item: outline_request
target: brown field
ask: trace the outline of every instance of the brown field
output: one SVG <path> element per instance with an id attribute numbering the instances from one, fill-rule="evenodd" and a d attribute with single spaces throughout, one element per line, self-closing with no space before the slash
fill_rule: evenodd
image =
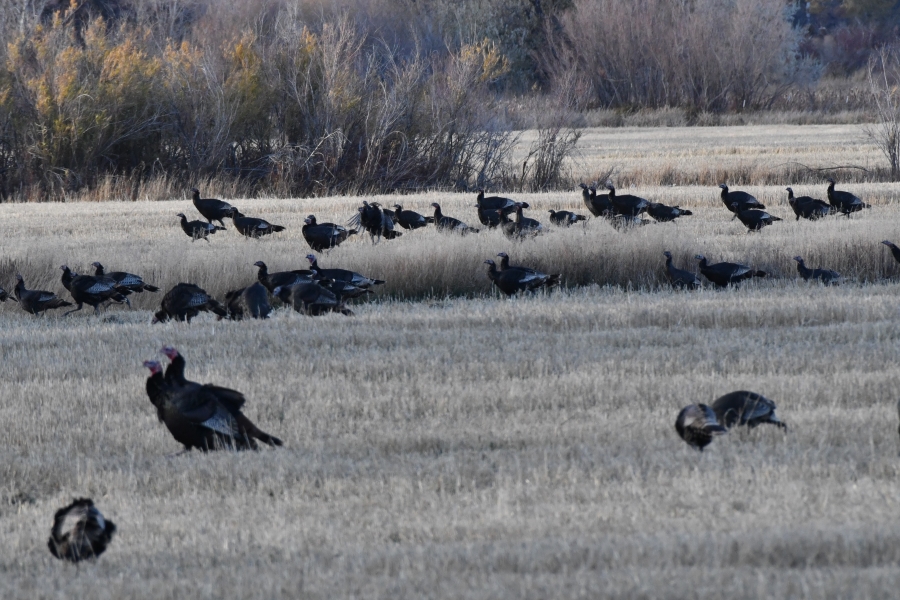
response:
<path id="1" fill-rule="evenodd" d="M 2 368 L 0 511 L 0 598 L 325 598 L 344 597 L 889 598 L 900 584 L 900 474 L 897 402 L 900 379 L 899 269 L 880 240 L 900 238 L 898 185 L 865 183 L 844 186 L 875 206 L 859 216 L 794 222 L 781 183 L 747 188 L 786 221 L 751 235 L 722 208 L 715 187 L 648 186 L 619 190 L 694 209 L 696 216 L 621 233 L 599 220 L 516 244 L 494 231 L 462 238 L 425 230 L 374 246 L 362 238 L 319 257 L 323 266 L 346 266 L 389 281 L 375 301 L 354 306 L 357 316 L 310 318 L 282 310 L 263 322 L 219 322 L 203 314 L 191 324 L 148 324 L 161 295 L 144 294 L 134 306 L 34 319 L 9 302 L 0 306 Z M 174 212 L 194 211 L 189 201 L 0 205 L 0 284 L 9 289 L 18 270 L 30 287 L 62 291 L 59 264 L 84 271 L 93 260 L 136 273 L 165 288 L 186 279 L 218 295 L 254 280 L 256 259 L 276 270 L 303 267 L 302 217 L 345 221 L 359 198 L 308 200 L 257 199 L 233 202 L 290 229 L 272 239 L 245 241 L 232 229 L 193 244 L 178 228 Z M 180 348 L 188 359 L 188 378 L 238 388 L 249 398 L 246 412 L 261 428 L 285 440 L 285 449 L 168 457 L 180 449 L 157 419 L 144 391 L 144 361 L 166 343 Z M 702 455 L 681 442 L 672 427 L 680 407 L 739 389 L 753 389 L 776 401 L 789 432 L 763 427 L 718 438 Z M 119 529 L 107 554 L 77 568 L 54 560 L 45 547 L 54 510 L 78 496 L 90 496 Z M 673 292 L 664 284 L 662 250 L 673 250 L 678 265 L 694 269 L 693 254 L 752 263 L 773 277 L 726 291 Z M 506 301 L 491 294 L 481 262 L 503 249 L 521 262 L 564 273 L 564 290 Z M 436 194 L 380 198 L 422 211 L 437 199 L 448 213 L 475 223 L 474 195 Z M 845 283 L 832 289 L 797 281 L 792 255 L 843 273 Z M 544 221 L 547 208 L 582 207 L 579 192 L 521 196 Z M 824 196 L 824 184 L 794 184 L 795 193 Z"/>

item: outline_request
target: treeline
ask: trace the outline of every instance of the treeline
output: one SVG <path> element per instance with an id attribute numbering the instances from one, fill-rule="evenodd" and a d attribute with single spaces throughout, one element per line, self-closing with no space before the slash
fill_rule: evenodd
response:
<path id="1" fill-rule="evenodd" d="M 7 43 L 0 50 L 0 200 L 60 199 L 111 184 L 121 196 L 137 197 L 148 181 L 166 181 L 166 191 L 213 179 L 240 182 L 242 192 L 296 195 L 489 186 L 535 190 L 565 183 L 564 164 L 579 134 L 569 126 L 575 113 L 595 108 L 681 107 L 700 113 L 770 107 L 786 90 L 813 85 L 823 66 L 802 53 L 809 32 L 795 24 L 797 7 L 779 0 L 352 0 L 340 4 L 291 0 L 183 0 L 93 0 L 37 2 L 22 0 L 0 6 L 0 31 Z M 541 133 L 524 158 L 512 153 L 523 120 L 514 107 L 525 97 Z"/>

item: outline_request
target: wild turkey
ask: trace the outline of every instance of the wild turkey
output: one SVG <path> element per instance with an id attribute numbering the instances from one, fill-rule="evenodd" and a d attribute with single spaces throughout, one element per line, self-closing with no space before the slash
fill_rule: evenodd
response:
<path id="1" fill-rule="evenodd" d="M 115 523 L 105 519 L 90 498 L 78 498 L 68 505 L 56 511 L 48 544 L 49 550 L 54 557 L 76 563 L 84 560 L 95 559 L 105 552 L 116 530 Z"/>
<path id="2" fill-rule="evenodd" d="M 859 198 L 850 192 L 834 190 L 835 183 L 834 179 L 830 178 L 826 180 L 829 184 L 827 191 L 827 197 L 830 204 L 839 212 L 846 215 L 849 218 L 852 213 L 871 208 L 871 205 L 865 203 Z"/>
<path id="3" fill-rule="evenodd" d="M 319 316 L 329 312 L 338 312 L 347 316 L 353 316 L 353 312 L 345 306 L 344 299 L 338 294 L 320 284 L 320 282 L 314 281 L 310 282 L 303 282 L 289 286 L 279 287 L 274 290 L 274 295 L 291 307 L 297 312 L 311 316 Z"/>
<path id="4" fill-rule="evenodd" d="M 510 265 L 510 259 L 507 253 L 502 252 L 497 255 L 501 260 L 499 266 L 499 271 L 516 270 L 524 272 L 529 276 L 538 279 L 544 279 L 543 283 L 536 287 L 544 286 L 548 289 L 560 285 L 561 274 L 552 274 L 548 275 L 534 269 L 522 266 L 514 265 Z"/>
<path id="5" fill-rule="evenodd" d="M 309 215 L 304 221 L 305 224 L 302 229 L 302 234 L 304 238 L 313 250 L 319 252 L 327 250 L 331 248 L 336 247 L 346 240 L 349 236 L 357 234 L 357 229 L 351 229 L 332 223 L 326 223 L 318 224 L 315 215 Z"/>
<path id="6" fill-rule="evenodd" d="M 246 400 L 239 391 L 210 384 L 201 384 L 187 380 L 183 376 L 183 356 L 178 371 L 170 376 L 168 369 L 165 378 L 160 378 L 160 364 L 152 360 L 144 363 L 152 371 L 146 385 L 148 396 L 157 410 L 157 416 L 166 426 L 175 439 L 188 451 L 195 448 L 202 451 L 225 449 L 245 450 L 258 448 L 256 439 L 271 446 L 283 446 L 281 440 L 258 429 L 241 411 Z M 181 357 L 174 348 L 166 347 L 163 351 L 169 356 Z"/>
<path id="7" fill-rule="evenodd" d="M 14 302 L 18 302 L 17 298 L 14 296 L 10 296 L 8 292 L 0 286 L 0 302 L 4 302 L 8 299 L 14 301 Z"/>
<path id="8" fill-rule="evenodd" d="M 637 217 L 618 215 L 607 216 L 608 223 L 618 231 L 626 231 L 634 229 L 638 227 L 650 224 L 650 220 Z"/>
<path id="9" fill-rule="evenodd" d="M 479 229 L 470 227 L 463 222 L 453 217 L 444 216 L 438 203 L 431 203 L 434 210 L 434 221 L 436 227 L 439 231 L 457 233 L 464 235 L 470 233 L 480 233 Z"/>
<path id="10" fill-rule="evenodd" d="M 271 293 L 277 286 L 285 286 L 304 281 L 310 281 L 316 273 L 310 270 L 298 270 L 269 273 L 266 263 L 262 261 L 258 261 L 253 264 L 258 268 L 257 279 Z"/>
<path id="11" fill-rule="evenodd" d="M 496 264 L 493 260 L 489 259 L 483 262 L 489 266 L 487 275 L 491 282 L 508 297 L 520 292 L 533 292 L 542 287 L 549 287 L 558 284 L 559 275 L 552 276 L 535 271 L 512 268 L 501 271 L 497 269 Z"/>
<path id="12" fill-rule="evenodd" d="M 718 422 L 716 414 L 713 409 L 704 404 L 692 404 L 682 409 L 677 416 L 675 427 L 678 434 L 687 444 L 701 452 L 715 437 L 727 433 L 727 429 Z"/>
<path id="13" fill-rule="evenodd" d="M 801 217 L 810 220 L 816 220 L 835 213 L 835 209 L 824 201 L 807 196 L 795 197 L 791 187 L 787 187 L 789 205 L 795 213 L 797 222 Z"/>
<path id="14" fill-rule="evenodd" d="M 201 312 L 211 312 L 221 317 L 227 317 L 227 310 L 204 290 L 195 284 L 185 283 L 179 283 L 167 292 L 161 302 L 160 310 L 155 313 L 152 323 L 164 322 L 170 319 L 189 322 Z"/>
<path id="15" fill-rule="evenodd" d="M 656 203 L 650 202 L 646 212 L 654 219 L 659 222 L 670 222 L 681 216 L 688 216 L 693 215 L 692 211 L 675 206 L 671 207 L 660 203 Z"/>
<path id="16" fill-rule="evenodd" d="M 508 213 L 512 212 L 515 208 L 516 202 L 509 198 L 496 196 L 484 197 L 484 189 L 477 189 L 478 194 L 476 198 L 476 206 L 483 210 L 491 210 L 504 211 Z"/>
<path id="17" fill-rule="evenodd" d="M 25 284 L 22 275 L 16 274 L 17 283 L 14 289 L 14 294 L 21 308 L 28 313 L 36 315 L 50 309 L 72 306 L 73 304 L 58 297 L 53 293 L 48 291 L 34 290 L 29 290 L 25 288 Z"/>
<path id="18" fill-rule="evenodd" d="M 284 231 L 285 227 L 272 224 L 262 218 L 247 217 L 240 212 L 237 208 L 232 207 L 230 214 L 232 221 L 239 233 L 249 238 L 258 238 L 278 232 Z"/>
<path id="19" fill-rule="evenodd" d="M 383 237 L 388 240 L 394 239 L 401 236 L 402 233 L 394 229 L 394 221 L 392 216 L 382 209 L 380 203 L 363 201 L 363 206 L 357 209 L 357 214 L 347 223 L 350 225 L 361 227 L 368 232 L 373 243 L 377 243 Z"/>
<path id="20" fill-rule="evenodd" d="M 530 237 L 534 237 L 543 233 L 544 229 L 541 223 L 534 219 L 528 218 L 523 216 L 523 207 L 522 203 L 517 203 L 516 208 L 516 221 L 508 221 L 505 217 L 502 221 L 502 229 L 505 235 L 512 239 L 524 239 Z M 501 213 L 502 217 L 506 216 Z"/>
<path id="21" fill-rule="evenodd" d="M 249 286 L 236 290 L 230 291 L 225 294 L 225 305 L 228 317 L 233 320 L 241 320 L 246 317 L 257 319 L 267 319 L 272 310 L 268 297 L 268 290 L 258 281 Z"/>
<path id="22" fill-rule="evenodd" d="M 335 293 L 337 297 L 343 301 L 354 299 L 367 294 L 374 294 L 374 291 L 365 287 L 359 287 L 349 282 L 330 279 L 321 279 L 316 282 L 323 287 Z"/>
<path id="23" fill-rule="evenodd" d="M 825 285 L 837 285 L 841 279 L 841 275 L 835 271 L 826 269 L 810 269 L 806 267 L 803 258 L 795 255 L 794 260 L 798 262 L 797 267 L 798 272 L 803 279 L 807 281 L 811 279 L 820 281 Z"/>
<path id="24" fill-rule="evenodd" d="M 624 195 L 617 195 L 615 187 L 611 181 L 607 181 L 606 188 L 608 191 L 608 199 L 612 206 L 614 214 L 629 217 L 636 217 L 648 210 L 650 203 L 646 199 L 636 196 L 628 194 Z"/>
<path id="25" fill-rule="evenodd" d="M 202 216 L 210 223 L 214 220 L 218 221 L 224 230 L 225 228 L 222 219 L 230 216 L 234 207 L 228 203 L 221 200 L 212 198 L 206 199 L 201 199 L 199 188 L 191 188 L 192 200 L 195 207 Z"/>
<path id="26" fill-rule="evenodd" d="M 725 395 L 717 399 L 711 406 L 719 423 L 729 429 L 737 425 L 745 425 L 751 429 L 763 423 L 773 424 L 787 430 L 787 426 L 776 417 L 775 412 L 776 406 L 774 402 L 756 393 L 747 391 L 737 391 Z"/>
<path id="27" fill-rule="evenodd" d="M 892 255 L 897 262 L 900 263 L 900 247 L 889 241 L 886 240 L 881 242 L 883 244 L 889 247 Z"/>
<path id="28" fill-rule="evenodd" d="M 404 210 L 400 204 L 394 205 L 396 218 L 399 225 L 405 229 L 410 230 L 426 227 L 428 223 L 434 223 L 434 217 L 427 217 L 417 212 L 409 210 Z"/>
<path id="29" fill-rule="evenodd" d="M 680 289 L 686 288 L 691 290 L 701 288 L 701 282 L 695 274 L 689 271 L 680 269 L 674 266 L 671 252 L 665 250 L 664 255 L 666 258 L 666 276 L 673 288 Z"/>
<path id="30" fill-rule="evenodd" d="M 369 278 L 359 273 L 344 269 L 324 269 L 319 267 L 315 255 L 309 253 L 306 257 L 310 264 L 310 268 L 317 278 L 323 278 L 346 282 L 363 289 L 367 289 L 375 285 L 385 284 L 384 280 Z"/>
<path id="31" fill-rule="evenodd" d="M 736 210 L 732 205 L 737 203 L 739 211 L 756 209 L 761 210 L 765 209 L 765 206 L 749 193 L 742 191 L 730 191 L 727 185 L 723 183 L 718 186 L 722 190 L 720 196 L 727 209 L 732 212 L 736 212 Z"/>
<path id="32" fill-rule="evenodd" d="M 782 221 L 782 219 L 771 215 L 764 211 L 756 209 L 742 210 L 738 210 L 739 205 L 736 202 L 731 204 L 734 214 L 734 218 L 738 219 L 748 228 L 748 232 L 760 231 L 764 227 L 772 224 L 777 221 Z"/>
<path id="33" fill-rule="evenodd" d="M 595 186 L 588 186 L 583 183 L 579 183 L 582 190 L 582 196 L 585 206 L 594 217 L 608 217 L 613 211 L 612 205 L 609 201 L 608 196 L 597 196 Z"/>
<path id="34" fill-rule="evenodd" d="M 717 286 L 721 288 L 727 287 L 730 283 L 736 283 L 754 277 L 766 277 L 767 274 L 763 271 L 755 270 L 747 266 L 741 264 L 724 262 L 709 265 L 706 258 L 702 255 L 696 255 L 696 259 L 700 261 L 699 266 L 700 271 L 706 278 Z"/>
<path id="35" fill-rule="evenodd" d="M 216 225 L 198 220 L 192 221 L 188 221 L 186 217 L 182 212 L 175 215 L 181 218 L 181 227 L 185 234 L 192 238 L 192 241 L 196 241 L 196 239 L 203 239 L 209 242 L 208 235 L 213 234 L 219 230 L 225 230 L 225 227 Z"/>
<path id="36" fill-rule="evenodd" d="M 63 272 L 61 281 L 77 304 L 76 308 L 66 312 L 63 316 L 82 310 L 85 303 L 94 308 L 95 314 L 99 314 L 99 305 L 107 302 L 126 303 L 130 306 L 129 300 L 116 289 L 116 282 L 110 278 L 80 275 L 73 273 L 65 264 L 60 267 Z"/>
<path id="37" fill-rule="evenodd" d="M 552 209 L 548 211 L 550 214 L 550 222 L 561 227 L 568 227 L 580 221 L 586 221 L 587 217 L 568 211 L 560 210 L 562 211 L 556 211 Z"/>
<path id="38" fill-rule="evenodd" d="M 95 268 L 94 277 L 105 277 L 113 280 L 116 284 L 116 289 L 121 293 L 126 296 L 133 292 L 140 293 L 144 291 L 153 292 L 158 292 L 160 288 L 144 282 L 140 276 L 124 272 L 114 272 L 106 273 L 102 264 L 98 262 L 91 263 Z"/>

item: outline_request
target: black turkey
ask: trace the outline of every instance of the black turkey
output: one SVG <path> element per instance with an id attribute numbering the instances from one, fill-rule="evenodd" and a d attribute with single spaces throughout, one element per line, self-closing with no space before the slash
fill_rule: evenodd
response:
<path id="1" fill-rule="evenodd" d="M 506 236 L 512 239 L 523 239 L 537 236 L 543 233 L 544 229 L 541 223 L 534 219 L 528 218 L 523 216 L 523 203 L 517 203 L 515 211 L 516 215 L 515 221 L 509 221 L 502 212 L 501 214 L 502 220 L 502 230 Z"/>
<path id="2" fill-rule="evenodd" d="M 245 318 L 263 319 L 268 318 L 272 310 L 268 297 L 269 291 L 258 281 L 244 288 L 226 292 L 225 297 L 225 307 L 229 318 L 233 320 L 241 320 Z"/>
<path id="3" fill-rule="evenodd" d="M 397 222 L 401 227 L 408 230 L 412 230 L 425 227 L 430 223 L 434 223 L 434 218 L 425 216 L 417 212 L 410 210 L 406 210 L 399 204 L 394 205 Z"/>
<path id="4" fill-rule="evenodd" d="M 335 293 L 337 297 L 343 300 L 351 300 L 367 294 L 375 294 L 375 292 L 367 287 L 359 287 L 349 282 L 330 279 L 321 279 L 316 282 L 323 287 Z"/>
<path id="5" fill-rule="evenodd" d="M 184 360 L 174 348 L 167 347 L 163 349 L 167 355 L 180 357 L 177 372 L 161 377 L 159 363 L 150 360 L 143 364 L 152 371 L 146 385 L 148 396 L 156 409 L 158 418 L 164 423 L 177 442 L 183 445 L 186 452 L 195 448 L 202 451 L 229 449 L 239 450 L 258 449 L 257 440 L 272 446 L 283 446 L 281 440 L 258 429 L 241 411 L 245 401 L 244 395 L 235 390 L 210 384 L 200 384 L 185 379 L 183 374 Z"/>
<path id="6" fill-rule="evenodd" d="M 701 451 L 712 442 L 714 437 L 725 434 L 728 430 L 718 422 L 716 414 L 713 409 L 704 404 L 692 404 L 682 409 L 677 416 L 675 427 L 679 436 L 692 447 Z"/>
<path id="7" fill-rule="evenodd" d="M 629 194 L 623 195 L 617 195 L 615 187 L 611 181 L 607 181 L 606 185 L 609 201 L 612 206 L 614 214 L 629 217 L 635 217 L 647 211 L 650 205 L 649 201 L 643 198 Z"/>
<path id="8" fill-rule="evenodd" d="M 665 250 L 664 255 L 666 258 L 666 276 L 673 288 L 680 289 L 686 288 L 693 290 L 701 287 L 701 282 L 695 274 L 689 271 L 678 268 L 674 266 L 671 252 Z"/>
<path id="9" fill-rule="evenodd" d="M 501 259 L 498 267 L 500 271 L 513 270 L 521 271 L 532 277 L 540 279 L 546 278 L 542 286 L 547 288 L 551 288 L 560 285 L 561 274 L 550 274 L 548 275 L 534 269 L 527 267 L 515 265 L 510 265 L 510 258 L 506 252 L 500 252 L 497 256 Z"/>
<path id="10" fill-rule="evenodd" d="M 313 250 L 319 252 L 338 246 L 352 235 L 358 234 L 356 229 L 348 229 L 343 226 L 332 223 L 317 223 L 316 216 L 310 215 L 304 220 L 305 224 L 302 229 L 302 234 L 304 238 Z"/>
<path id="11" fill-rule="evenodd" d="M 63 271 L 61 281 L 77 304 L 76 308 L 66 312 L 63 316 L 82 310 L 85 303 L 94 308 L 95 314 L 99 314 L 99 305 L 109 302 L 126 303 L 130 306 L 130 302 L 127 297 L 118 291 L 114 280 L 106 277 L 79 275 L 72 272 L 65 264 L 59 268 Z"/>
<path id="12" fill-rule="evenodd" d="M 204 290 L 195 284 L 185 283 L 179 283 L 167 292 L 161 302 L 160 310 L 155 313 L 152 323 L 164 322 L 170 319 L 189 322 L 201 312 L 211 312 L 221 317 L 227 317 L 227 310 Z"/>
<path id="13" fill-rule="evenodd" d="M 757 393 L 746 391 L 736 391 L 720 397 L 711 405 L 719 423 L 729 429 L 735 426 L 743 425 L 752 428 L 764 423 L 772 424 L 787 430 L 787 426 L 776 417 L 775 412 L 776 406 L 774 402 Z"/>
<path id="14" fill-rule="evenodd" d="M 374 285 L 380 285 L 385 283 L 384 280 L 369 278 L 359 273 L 344 269 L 324 269 L 319 267 L 315 255 L 309 253 L 306 257 L 310 264 L 310 268 L 316 277 L 346 282 L 363 289 L 367 289 Z"/>
<path id="15" fill-rule="evenodd" d="M 810 269 L 806 267 L 803 258 L 795 255 L 794 260 L 798 262 L 797 267 L 798 272 L 803 279 L 807 281 L 811 279 L 820 281 L 825 285 L 837 285 L 840 281 L 841 275 L 835 271 L 827 269 Z"/>
<path id="16" fill-rule="evenodd" d="M 729 191 L 727 184 L 720 184 L 721 192 L 720 196 L 723 203 L 729 211 L 736 212 L 736 209 L 731 205 L 737 204 L 737 210 L 741 211 L 755 209 L 762 210 L 766 207 L 749 193 L 742 191 Z"/>
<path id="17" fill-rule="evenodd" d="M 568 211 L 560 210 L 562 211 L 556 211 L 552 209 L 548 211 L 550 214 L 550 222 L 561 227 L 568 227 L 580 221 L 586 221 L 587 217 Z"/>
<path id="18" fill-rule="evenodd" d="M 105 277 L 113 280 L 116 284 L 116 289 L 121 293 L 126 296 L 133 292 L 140 293 L 144 291 L 154 292 L 158 292 L 160 288 L 144 282 L 140 276 L 125 272 L 114 272 L 106 273 L 102 264 L 98 262 L 91 263 L 95 268 L 94 277 Z"/>
<path id="19" fill-rule="evenodd" d="M 181 218 L 181 227 L 185 234 L 192 238 L 192 241 L 196 241 L 196 239 L 203 239 L 209 242 L 208 235 L 216 233 L 219 230 L 225 230 L 225 227 L 215 225 L 211 223 L 205 222 L 198 220 L 192 221 L 188 221 L 186 217 L 182 212 L 175 215 Z"/>
<path id="20" fill-rule="evenodd" d="M 310 282 L 304 282 L 284 287 L 279 287 L 274 290 L 274 295 L 297 312 L 311 316 L 319 316 L 331 312 L 338 312 L 347 316 L 352 316 L 353 312 L 345 306 L 344 299 L 337 293 L 315 281 Z"/>
<path id="21" fill-rule="evenodd" d="M 464 235 L 470 233 L 479 233 L 479 229 L 470 227 L 458 219 L 452 217 L 444 216 L 438 203 L 431 203 L 434 210 L 434 219 L 435 225 L 439 231 L 457 233 Z"/>
<path id="22" fill-rule="evenodd" d="M 202 216 L 210 223 L 215 220 L 225 229 L 222 219 L 231 216 L 231 212 L 234 207 L 228 203 L 221 200 L 212 198 L 204 199 L 200 198 L 200 191 L 196 188 L 191 188 L 192 200 L 195 207 Z"/>
<path id="23" fill-rule="evenodd" d="M 582 195 L 585 206 L 594 217 L 607 217 L 612 214 L 613 208 L 607 195 L 597 196 L 594 185 L 588 186 L 582 183 L 578 185 L 582 188 Z"/>
<path id="24" fill-rule="evenodd" d="M 508 297 L 520 292 L 533 292 L 542 287 L 549 287 L 558 284 L 559 275 L 553 276 L 528 269 L 509 268 L 502 271 L 498 270 L 496 264 L 493 260 L 489 259 L 483 262 L 489 266 L 487 274 L 490 281 Z"/>
<path id="25" fill-rule="evenodd" d="M 734 216 L 732 220 L 735 218 L 739 219 L 747 228 L 748 232 L 759 231 L 764 227 L 772 224 L 777 221 L 782 221 L 782 219 L 771 215 L 764 211 L 756 209 L 738 210 L 739 206 L 737 203 L 732 203 L 732 212 L 734 212 Z"/>
<path id="26" fill-rule="evenodd" d="M 48 545 L 51 554 L 58 559 L 67 560 L 74 563 L 99 557 L 107 548 L 116 530 L 116 526 L 112 521 L 106 520 L 89 498 L 77 498 L 69 505 L 56 511 Z"/>
<path id="27" fill-rule="evenodd" d="M 886 240 L 881 242 L 883 244 L 889 247 L 892 255 L 897 262 L 900 263 L 900 247 L 889 241 Z"/>
<path id="28" fill-rule="evenodd" d="M 788 197 L 788 202 L 794 212 L 798 221 L 801 217 L 810 220 L 816 220 L 835 213 L 835 209 L 824 201 L 807 196 L 795 197 L 791 187 L 787 187 Z"/>
<path id="29" fill-rule="evenodd" d="M 250 217 L 245 216 L 236 208 L 232 207 L 230 214 L 232 221 L 239 233 L 249 238 L 258 238 L 278 232 L 284 231 L 285 227 L 272 224 L 265 220 L 260 218 Z"/>
<path id="30" fill-rule="evenodd" d="M 36 315 L 50 309 L 72 306 L 73 304 L 58 297 L 53 292 L 38 290 L 29 290 L 25 288 L 25 284 L 22 275 L 16 274 L 17 283 L 14 289 L 14 294 L 21 308 L 27 312 Z"/>
<path id="31" fill-rule="evenodd" d="M 710 281 L 720 288 L 726 287 L 730 284 L 739 282 L 754 277 L 765 277 L 768 275 L 763 271 L 755 270 L 745 265 L 734 263 L 723 262 L 710 265 L 707 260 L 703 255 L 696 255 L 695 258 L 700 261 L 699 266 L 700 272 Z"/>
<path id="32" fill-rule="evenodd" d="M 277 287 L 290 285 L 304 281 L 311 281 L 315 274 L 312 270 L 298 270 L 269 273 L 266 263 L 262 261 L 256 261 L 254 266 L 258 267 L 257 279 L 270 293 Z"/>
<path id="33" fill-rule="evenodd" d="M 478 194 L 476 198 L 476 206 L 483 210 L 492 210 L 503 211 L 509 213 L 514 210 L 516 202 L 513 200 L 505 197 L 493 196 L 485 197 L 483 189 L 477 189 Z"/>
<path id="34" fill-rule="evenodd" d="M 659 222 L 670 222 L 682 216 L 688 216 L 693 215 L 692 211 L 681 208 L 677 206 L 669 206 L 659 203 L 650 202 L 646 212 L 654 219 Z"/>
<path id="35" fill-rule="evenodd" d="M 835 180 L 830 178 L 826 180 L 829 184 L 827 191 L 827 197 L 830 204 L 839 212 L 846 215 L 849 218 L 852 213 L 862 211 L 860 210 L 871 208 L 871 205 L 865 203 L 859 198 L 850 192 L 842 191 L 834 191 Z"/>

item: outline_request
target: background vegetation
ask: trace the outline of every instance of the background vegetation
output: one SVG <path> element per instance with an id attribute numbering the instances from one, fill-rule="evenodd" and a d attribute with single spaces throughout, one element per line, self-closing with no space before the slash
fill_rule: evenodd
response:
<path id="1" fill-rule="evenodd" d="M 292 196 L 485 187 L 536 191 L 573 185 L 568 162 L 583 126 L 626 123 L 629 116 L 655 110 L 654 124 L 714 124 L 740 114 L 744 120 L 765 112 L 824 121 L 881 119 L 881 104 L 864 76 L 870 55 L 897 36 L 880 24 L 897 11 L 894 3 L 872 0 L 810 3 L 807 8 L 780 0 L 693 0 L 684 2 L 601 0 L 499 0 L 452 2 L 441 0 L 354 0 L 344 3 L 259 0 L 237 3 L 213 0 L 131 2 L 127 0 L 36 1 L 12 0 L 0 8 L 0 196 L 4 200 L 66 199 L 83 190 L 96 190 L 107 177 L 119 178 L 133 200 L 149 180 L 181 188 L 212 179 L 230 183 L 244 194 Z M 520 129 L 540 130 L 521 162 L 513 156 Z"/>

